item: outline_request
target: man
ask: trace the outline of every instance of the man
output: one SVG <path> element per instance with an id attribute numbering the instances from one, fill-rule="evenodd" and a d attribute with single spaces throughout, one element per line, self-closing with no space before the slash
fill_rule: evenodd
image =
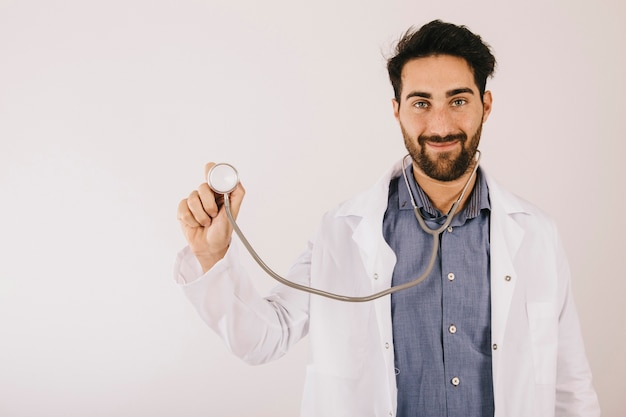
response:
<path id="1" fill-rule="evenodd" d="M 365 295 L 413 280 L 426 268 L 432 237 L 419 226 L 418 215 L 433 229 L 444 223 L 454 202 L 462 195 L 458 212 L 442 235 L 435 265 L 425 281 L 410 289 L 366 303 L 342 303 L 280 286 L 266 299 L 258 295 L 240 264 L 220 197 L 213 194 L 206 183 L 179 204 L 178 217 L 189 245 L 178 257 L 175 277 L 204 320 L 225 340 L 234 353 L 249 363 L 262 363 L 279 357 L 308 333 L 311 347 L 302 406 L 302 416 L 598 416 L 599 407 L 593 387 L 574 305 L 567 263 L 553 222 L 534 207 L 506 192 L 479 169 L 473 177 L 482 125 L 491 112 L 492 98 L 485 81 L 493 72 L 496 62 L 487 44 L 465 27 L 434 21 L 415 31 L 408 31 L 397 45 L 395 56 L 387 62 L 394 93 L 393 108 L 413 164 L 398 163 L 374 187 L 325 215 L 314 238 L 288 273 L 289 280 L 345 295 Z M 241 184 L 230 196 L 235 217 L 245 192 Z M 467 183 L 470 191 L 461 195 Z"/>

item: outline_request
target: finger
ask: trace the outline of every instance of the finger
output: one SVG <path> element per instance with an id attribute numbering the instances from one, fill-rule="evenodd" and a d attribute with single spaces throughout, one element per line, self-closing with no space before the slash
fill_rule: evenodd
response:
<path id="1" fill-rule="evenodd" d="M 212 167 L 216 165 L 216 163 L 212 162 L 207 162 L 209 163 L 205 164 L 204 171 L 204 178 L 206 179 L 208 175 L 208 174 Z"/>
<path id="2" fill-rule="evenodd" d="M 245 189 L 240 181 L 236 188 L 229 194 L 231 205 L 231 212 L 234 218 L 236 219 L 240 209 L 243 199 L 245 195 Z"/>
<path id="3" fill-rule="evenodd" d="M 203 208 L 206 214 L 207 214 L 211 217 L 215 217 L 218 215 L 219 207 L 218 201 L 215 199 L 222 200 L 222 196 L 216 196 L 207 183 L 206 182 L 201 184 L 198 188 L 198 195 Z"/>
<path id="4" fill-rule="evenodd" d="M 188 199 L 184 199 L 180 201 L 177 210 L 177 219 L 183 224 L 187 226 L 194 227 L 199 227 L 200 225 L 195 218 L 189 209 L 188 204 Z"/>
<path id="5" fill-rule="evenodd" d="M 197 190 L 193 190 L 187 200 L 187 205 L 189 210 L 196 221 L 199 225 L 204 226 L 210 226 L 212 220 L 210 215 L 206 212 L 204 207 L 202 203 Z"/>

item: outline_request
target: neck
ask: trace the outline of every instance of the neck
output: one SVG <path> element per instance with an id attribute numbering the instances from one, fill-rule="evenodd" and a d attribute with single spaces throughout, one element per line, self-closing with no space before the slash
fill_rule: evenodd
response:
<path id="1" fill-rule="evenodd" d="M 448 213 L 462 192 L 471 177 L 471 180 L 457 210 L 457 213 L 464 208 L 470 196 L 476 182 L 476 176 L 472 176 L 473 171 L 475 166 L 478 162 L 474 162 L 462 176 L 455 180 L 451 181 L 439 181 L 427 176 L 420 168 L 413 164 L 413 171 L 416 181 L 430 200 L 434 207 L 442 213 Z"/>

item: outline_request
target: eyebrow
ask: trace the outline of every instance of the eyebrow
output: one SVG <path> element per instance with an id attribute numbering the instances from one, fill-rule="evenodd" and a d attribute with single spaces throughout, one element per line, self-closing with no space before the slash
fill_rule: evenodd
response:
<path id="1" fill-rule="evenodd" d="M 451 97 L 460 94 L 464 93 L 468 93 L 474 95 L 474 91 L 471 89 L 467 87 L 463 88 L 460 88 L 451 90 L 447 92 L 446 93 L 446 97 Z"/>
<path id="2" fill-rule="evenodd" d="M 446 93 L 446 97 L 451 97 L 459 94 L 466 93 L 474 95 L 474 91 L 471 88 L 465 87 L 463 88 L 459 88 L 447 91 Z M 413 97 L 419 97 L 428 99 L 432 99 L 432 94 L 425 92 L 415 91 L 408 94 L 405 98 L 405 101 Z"/>

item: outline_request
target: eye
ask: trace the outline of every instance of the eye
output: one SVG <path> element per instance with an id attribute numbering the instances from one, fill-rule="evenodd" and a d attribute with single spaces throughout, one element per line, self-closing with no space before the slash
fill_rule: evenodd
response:
<path id="1" fill-rule="evenodd" d="M 413 106 L 420 109 L 424 109 L 429 107 L 429 103 L 425 101 L 415 101 L 417 102 L 413 103 Z"/>
<path id="2" fill-rule="evenodd" d="M 463 106 L 463 105 L 467 104 L 467 100 L 462 98 L 456 98 L 458 99 L 454 99 L 451 104 L 455 107 Z"/>

